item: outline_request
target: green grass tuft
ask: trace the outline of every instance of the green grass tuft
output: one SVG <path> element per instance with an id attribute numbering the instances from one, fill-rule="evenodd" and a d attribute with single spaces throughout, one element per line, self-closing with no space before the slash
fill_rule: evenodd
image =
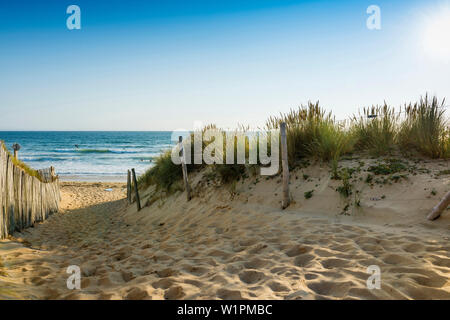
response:
<path id="1" fill-rule="evenodd" d="M 309 190 L 311 191 L 304 192 L 304 195 L 305 199 L 310 199 L 313 195 L 314 190 Z"/>
<path id="2" fill-rule="evenodd" d="M 445 98 L 440 104 L 436 96 L 430 99 L 426 94 L 418 103 L 410 104 L 405 107 L 406 118 L 401 124 L 399 132 L 399 146 L 404 150 L 414 149 L 426 156 L 433 158 L 450 158 L 450 133 L 448 120 L 445 116 Z"/>
<path id="3" fill-rule="evenodd" d="M 171 151 L 167 151 L 155 159 L 155 165 L 138 178 L 138 186 L 145 188 L 149 186 L 154 184 L 165 191 L 170 191 L 175 182 L 182 179 L 182 175 L 181 166 L 173 163 L 171 157 Z"/>
<path id="4" fill-rule="evenodd" d="M 351 129 L 356 137 L 356 150 L 361 151 L 366 150 L 375 156 L 380 156 L 390 153 L 393 149 L 395 144 L 399 119 L 398 114 L 395 113 L 395 109 L 390 107 L 386 103 L 381 107 L 378 106 L 370 108 L 363 108 L 363 114 L 353 117 L 353 124 Z"/>

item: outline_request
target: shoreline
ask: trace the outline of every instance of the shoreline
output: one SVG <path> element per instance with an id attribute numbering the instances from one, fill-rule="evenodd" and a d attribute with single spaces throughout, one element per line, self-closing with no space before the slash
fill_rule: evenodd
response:
<path id="1" fill-rule="evenodd" d="M 82 175 L 78 176 L 74 175 L 59 175 L 59 178 L 60 182 L 84 182 L 97 183 L 95 182 L 104 183 L 126 183 L 127 177 L 126 175 L 122 176 L 106 176 L 96 175 L 90 176 Z"/>

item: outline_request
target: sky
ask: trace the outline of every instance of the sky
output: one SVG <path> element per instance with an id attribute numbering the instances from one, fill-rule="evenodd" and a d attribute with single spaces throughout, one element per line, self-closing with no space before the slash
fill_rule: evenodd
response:
<path id="1" fill-rule="evenodd" d="M 450 99 L 450 0 L 362 1 L 227 0 L 95 1 L 74 0 L 34 1 L 0 1 L 0 130 L 169 130 L 190 129 L 201 124 L 214 123 L 225 128 L 233 128 L 239 125 L 262 126 L 268 117 L 316 100 L 339 119 L 345 119 L 364 107 L 385 102 L 397 107 L 406 102 L 418 100 L 426 92 Z M 81 12 L 81 29 L 68 30 L 66 22 L 70 15 L 66 11 L 69 5 L 78 5 Z M 381 15 L 381 30 L 370 30 L 365 22 L 372 15 L 365 12 L 370 5 L 379 6 Z"/>

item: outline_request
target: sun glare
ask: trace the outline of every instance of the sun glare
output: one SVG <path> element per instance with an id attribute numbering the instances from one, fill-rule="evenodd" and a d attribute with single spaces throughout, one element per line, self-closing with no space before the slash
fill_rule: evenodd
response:
<path id="1" fill-rule="evenodd" d="M 448 62 L 450 62 L 450 7 L 447 6 L 442 8 L 427 16 L 423 27 L 422 44 L 425 51 L 430 57 Z"/>

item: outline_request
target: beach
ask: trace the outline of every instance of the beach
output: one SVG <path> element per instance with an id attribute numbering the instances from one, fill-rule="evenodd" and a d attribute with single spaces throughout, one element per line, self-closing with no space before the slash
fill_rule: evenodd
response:
<path id="1" fill-rule="evenodd" d="M 426 221 L 426 215 L 449 188 L 448 179 L 435 175 L 449 166 L 447 161 L 425 161 L 421 165 L 429 170 L 409 177 L 403 181 L 384 186 L 366 187 L 360 182 L 361 208 L 346 214 L 341 213 L 344 203 L 334 189 L 335 182 L 330 180 L 327 167 L 318 163 L 292 172 L 291 188 L 294 201 L 285 211 L 280 208 L 282 187 L 280 177 L 251 177 L 239 182 L 232 188 L 216 184 L 203 172 L 191 175 L 194 198 L 188 203 L 182 190 L 168 197 L 156 197 L 153 187 L 141 191 L 142 210 L 138 212 L 135 203 L 127 205 L 125 185 L 118 183 L 61 182 L 62 210 L 44 222 L 0 242 L 2 268 L 0 298 L 41 299 L 450 299 L 450 251 L 449 242 L 450 216 L 447 211 L 437 221 Z M 66 283 L 70 264 L 81 268 L 81 290 L 68 290 Z M 381 270 L 381 289 L 369 289 L 366 283 L 371 274 L 366 269 L 374 264 Z M 304 193 L 312 188 L 316 190 L 310 199 L 304 198 Z"/>
<path id="2" fill-rule="evenodd" d="M 0 87 L 0 300 L 93 300 L 178 300 L 153 304 L 151 312 L 179 318 L 192 316 L 255 315 L 259 318 L 303 311 L 303 305 L 280 300 L 450 300 L 450 0 L 367 3 L 348 1 L 85 1 L 75 4 L 44 0 L 32 5 L 19 1 L 0 1 L 2 81 Z M 201 302 L 197 300 L 252 300 L 241 302 Z M 314 315 L 323 310 L 337 313 L 337 308 L 315 308 Z"/>

